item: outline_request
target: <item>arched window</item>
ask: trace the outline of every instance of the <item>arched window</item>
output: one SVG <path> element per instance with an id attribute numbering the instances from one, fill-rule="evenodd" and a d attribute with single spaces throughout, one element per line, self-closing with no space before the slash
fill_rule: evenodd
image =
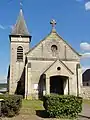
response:
<path id="1" fill-rule="evenodd" d="M 23 62 L 23 49 L 20 45 L 17 49 L 17 61 L 21 62 L 22 60 Z"/>
<path id="2" fill-rule="evenodd" d="M 56 52 L 57 50 L 57 46 L 56 45 L 52 45 L 51 48 L 52 52 Z"/>
<path id="3" fill-rule="evenodd" d="M 55 56 L 56 56 L 57 52 L 58 49 L 56 45 L 52 45 L 51 47 L 52 55 Z"/>

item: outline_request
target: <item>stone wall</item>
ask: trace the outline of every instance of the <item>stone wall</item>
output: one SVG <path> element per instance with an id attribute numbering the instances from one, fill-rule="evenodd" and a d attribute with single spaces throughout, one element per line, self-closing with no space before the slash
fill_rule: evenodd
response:
<path id="1" fill-rule="evenodd" d="M 90 99 L 90 86 L 83 86 L 81 89 L 82 92 L 81 97 L 83 97 L 83 99 Z"/>
<path id="2" fill-rule="evenodd" d="M 41 57 L 46 58 L 57 58 L 70 60 L 71 58 L 71 60 L 80 61 L 80 56 L 66 43 L 56 32 L 52 32 L 43 40 L 35 47 L 29 52 L 28 51 L 28 55 L 26 56 L 30 57 L 34 57 L 38 58 L 36 57 L 43 58 Z M 54 54 L 52 53 L 55 51 L 52 51 L 52 45 L 54 45 L 58 48 L 57 49 Z"/>
<path id="3" fill-rule="evenodd" d="M 9 88 L 9 92 L 10 94 L 14 94 L 16 90 L 18 81 L 20 80 L 20 78 L 22 75 L 24 69 L 25 61 L 25 53 L 29 51 L 29 37 L 11 37 L 10 46 L 11 47 L 10 50 L 10 73 Z M 21 62 L 17 61 L 17 49 L 20 45 L 23 49 L 23 61 Z"/>

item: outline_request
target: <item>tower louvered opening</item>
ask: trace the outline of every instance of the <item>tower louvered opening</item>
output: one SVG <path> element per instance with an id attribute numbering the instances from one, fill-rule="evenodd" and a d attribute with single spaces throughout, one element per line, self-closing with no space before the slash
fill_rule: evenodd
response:
<path id="1" fill-rule="evenodd" d="M 22 62 L 23 60 L 23 49 L 20 45 L 17 49 L 17 61 Z"/>

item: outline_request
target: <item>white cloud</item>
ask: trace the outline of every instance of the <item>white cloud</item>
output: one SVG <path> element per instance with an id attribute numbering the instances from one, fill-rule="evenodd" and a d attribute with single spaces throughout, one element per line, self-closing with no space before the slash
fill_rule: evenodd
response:
<path id="1" fill-rule="evenodd" d="M 2 25 L 0 25 L 0 29 L 4 29 L 3 30 L 6 28 Z"/>
<path id="2" fill-rule="evenodd" d="M 5 30 L 9 28 L 12 28 L 12 25 L 4 26 L 0 24 L 0 29 Z"/>
<path id="3" fill-rule="evenodd" d="M 77 0 L 75 1 L 81 2 L 84 0 Z"/>
<path id="4" fill-rule="evenodd" d="M 0 76 L 0 83 L 6 83 L 7 81 L 7 77 L 5 76 Z"/>
<path id="5" fill-rule="evenodd" d="M 90 66 L 83 66 L 82 69 L 83 74 L 87 69 L 90 69 Z"/>
<path id="6" fill-rule="evenodd" d="M 84 42 L 80 44 L 80 48 L 83 50 L 88 51 L 90 50 L 90 44 L 86 42 Z"/>
<path id="7" fill-rule="evenodd" d="M 85 2 L 85 8 L 86 10 L 90 10 L 90 1 L 82 0 L 75 0 L 78 2 Z"/>
<path id="8" fill-rule="evenodd" d="M 82 57 L 80 58 L 90 58 L 90 53 L 86 53 L 82 54 Z"/>
<path id="9" fill-rule="evenodd" d="M 85 8 L 86 10 L 90 10 L 90 1 L 85 3 Z"/>

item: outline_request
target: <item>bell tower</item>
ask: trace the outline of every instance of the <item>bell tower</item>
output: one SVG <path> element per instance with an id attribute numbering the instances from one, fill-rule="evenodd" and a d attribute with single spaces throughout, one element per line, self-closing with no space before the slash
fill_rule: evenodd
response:
<path id="1" fill-rule="evenodd" d="M 31 37 L 28 31 L 25 20 L 24 18 L 22 9 L 20 9 L 19 15 L 16 23 L 13 27 L 10 36 L 9 34 L 10 42 L 10 72 L 9 87 L 9 92 L 10 94 L 14 94 L 16 91 L 18 82 L 20 81 L 21 77 L 23 74 L 25 63 L 25 53 L 29 51 L 30 41 L 31 43 Z"/>

